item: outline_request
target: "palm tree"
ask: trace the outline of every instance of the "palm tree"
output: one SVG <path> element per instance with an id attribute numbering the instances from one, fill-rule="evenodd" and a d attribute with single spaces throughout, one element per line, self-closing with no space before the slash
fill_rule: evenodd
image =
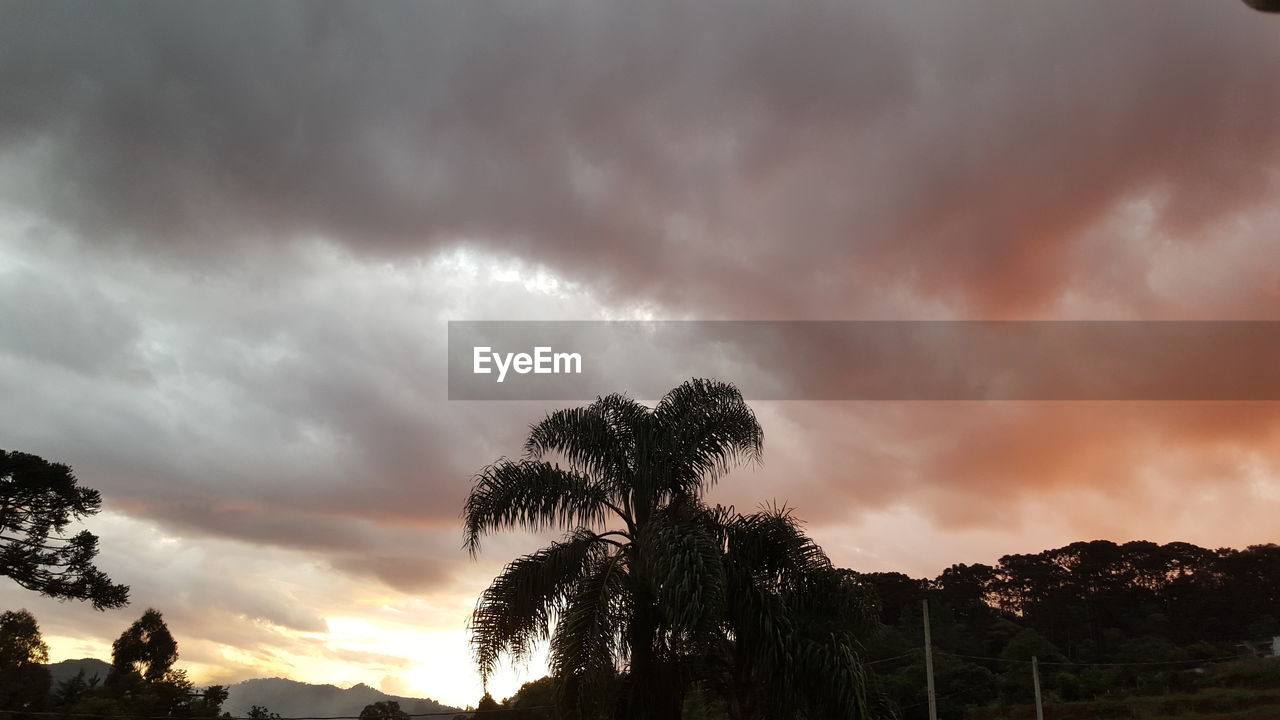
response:
<path id="1" fill-rule="evenodd" d="M 801 718 L 858 718 L 867 716 L 864 669 L 856 650 L 860 639 L 877 629 L 872 597 L 848 570 L 837 570 L 786 507 L 771 507 L 746 516 L 718 507 L 705 513 L 706 525 L 725 549 L 722 558 L 727 593 L 721 632 L 712 650 L 704 655 L 700 672 L 725 700 L 730 720 Z"/>
<path id="2" fill-rule="evenodd" d="M 596 714 L 607 712 L 611 690 L 624 717 L 663 720 L 678 718 L 685 679 L 681 660 L 714 647 L 727 601 L 723 548 L 707 527 L 700 498 L 709 486 L 742 461 L 760 461 L 764 432 L 734 385 L 696 378 L 674 388 L 651 409 L 619 393 L 602 397 L 587 406 L 553 412 L 531 428 L 522 460 L 503 459 L 481 471 L 464 507 L 466 546 L 474 556 L 483 535 L 499 529 L 562 530 L 565 538 L 510 563 L 481 596 L 470 623 L 480 673 L 487 679 L 504 653 L 524 660 L 539 641 L 550 640 L 551 668 L 578 706 Z"/>

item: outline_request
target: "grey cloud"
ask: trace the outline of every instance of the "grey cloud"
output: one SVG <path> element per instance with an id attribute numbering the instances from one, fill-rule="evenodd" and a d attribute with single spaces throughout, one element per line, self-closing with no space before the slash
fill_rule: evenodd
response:
<path id="1" fill-rule="evenodd" d="M 322 574 L 424 593 L 460 582 L 457 517 L 470 474 L 499 455 L 517 452 L 523 428 L 546 407 L 445 403 L 441 344 L 445 318 L 587 318 L 640 306 L 662 317 L 761 318 L 1043 317 L 1082 311 L 1125 316 L 1241 317 L 1274 314 L 1275 276 L 1259 261 L 1280 226 L 1274 213 L 1280 96 L 1275 24 L 1230 0 L 926 3 L 600 3 L 535 1 L 482 3 L 10 2 L 0 5 L 0 183 L 0 443 L 71 463 L 110 505 L 205 548 L 228 537 L 258 544 L 278 569 L 307 556 Z M 1220 443 L 1188 413 L 1125 412 L 1098 423 L 1092 413 L 834 406 L 769 410 L 765 469 L 725 481 L 715 496 L 748 508 L 773 495 L 828 526 L 905 506 L 956 532 L 997 523 L 1011 504 L 1078 485 L 1098 492 L 1140 487 L 1144 461 L 1175 441 L 1214 453 Z M 318 631 L 320 610 L 213 580 L 233 573 L 217 562 L 171 576 L 141 560 L 111 568 L 200 636 L 266 652 L 282 642 L 267 626 Z M 577 283 L 558 296 L 465 279 L 460 268 L 433 265 L 457 249 Z M 1276 431 L 1269 407 L 1210 410 L 1220 426 L 1265 449 Z M 47 604 L 59 627 L 110 637 L 133 618 Z M 486 562 L 509 558 L 526 539 L 486 548 Z M 1134 429 L 1149 433 L 1132 447 L 1113 440 Z M 316 579 L 314 592 L 349 597 Z"/>
<path id="2" fill-rule="evenodd" d="M 397 3 L 374 6 L 217 4 L 181 9 L 154 2 L 112 7 L 71 4 L 48 9 L 14 6 L 4 76 L 8 92 L 0 129 L 11 145 L 43 138 L 59 148 L 35 176 L 28 200 L 99 240 L 137 241 L 158 252 L 213 254 L 208 246 L 311 233 L 338 238 L 354 246 L 406 250 L 447 245 L 466 235 L 548 263 L 572 265 L 583 243 L 610 246 L 613 259 L 646 276 L 629 277 L 599 255 L 585 270 L 634 293 L 683 250 L 665 229 L 671 217 L 724 204 L 717 186 L 732 181 L 757 141 L 791 133 L 790 121 L 819 130 L 871 123 L 903 86 L 905 57 L 875 12 L 833 4 L 786 11 L 766 4 L 687 6 L 498 3 L 479 6 Z"/>
<path id="3" fill-rule="evenodd" d="M 10 148 L 41 138 L 58 149 L 34 168 L 26 200 L 102 242 L 114 237 L 164 255 L 220 258 L 227 247 L 310 234 L 335 238 L 360 251 L 405 256 L 468 241 L 545 262 L 621 297 L 656 300 L 679 311 L 744 315 L 815 312 L 812 288 L 853 312 L 894 286 L 970 304 L 979 313 L 1008 314 L 1052 305 L 1065 287 L 1089 291 L 1091 268 L 1077 266 L 1072 241 L 1124 202 L 1152 197 L 1163 225 L 1182 235 L 1275 195 L 1270 173 L 1280 148 L 1270 130 L 1280 99 L 1269 70 L 1280 58 L 1268 26 L 1239 4 L 1149 0 L 1121 5 L 1094 1 L 1048 6 L 986 2 L 955 7 L 921 3 L 807 4 L 381 3 L 377 5 L 116 3 L 8 6 L 0 132 Z"/>
<path id="4" fill-rule="evenodd" d="M 43 333 L 8 333 L 0 341 L 0 393 L 9 412 L 0 418 L 0 447 L 21 449 L 73 465 L 84 484 L 102 490 L 107 508 L 149 520 L 184 538 L 230 538 L 311 553 L 344 573 L 404 589 L 422 590 L 448 583 L 462 555 L 459 513 L 473 473 L 499 456 L 519 449 L 524 424 L 536 420 L 544 408 L 528 407 L 518 413 L 500 404 L 449 404 L 444 398 L 444 315 L 456 300 L 449 289 L 461 288 L 467 313 L 497 314 L 516 304 L 530 317 L 593 304 L 581 290 L 532 299 L 521 283 L 506 287 L 449 267 L 403 265 L 395 268 L 332 256 L 329 245 L 297 249 L 263 283 L 256 268 L 200 276 L 155 264 L 14 240 L 6 248 L 23 273 L 0 271 L 0 297 L 36 297 L 42 283 L 66 293 L 65 301 L 34 301 L 24 319 Z M 50 361 L 45 337 L 57 338 L 77 369 Z M 120 328 L 100 318 L 127 318 Z"/>
<path id="5" fill-rule="evenodd" d="M 133 349 L 138 333 L 137 321 L 94 287 L 86 287 L 71 277 L 40 274 L 20 268 L 10 273 L 0 285 L 0 308 L 6 309 L 0 316 L 0 351 L 70 372 L 91 375 L 128 375 L 130 371 L 141 372 L 143 361 Z"/>

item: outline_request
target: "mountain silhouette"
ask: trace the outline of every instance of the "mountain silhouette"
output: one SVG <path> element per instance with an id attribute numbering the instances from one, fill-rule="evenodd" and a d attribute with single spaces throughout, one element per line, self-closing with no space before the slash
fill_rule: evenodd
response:
<path id="1" fill-rule="evenodd" d="M 370 704 L 381 701 L 396 701 L 405 713 L 462 712 L 457 708 L 445 705 L 428 698 L 413 698 L 390 695 L 364 684 L 358 684 L 346 689 L 327 684 L 313 684 L 281 678 L 263 678 L 244 681 L 228 686 L 228 698 L 222 710 L 236 717 L 245 717 L 253 705 L 263 706 L 283 717 L 311 717 L 358 716 L 363 708 Z M 112 665 L 99 659 L 83 658 L 62 661 L 48 665 L 53 688 L 84 670 L 86 681 L 97 677 L 100 683 L 105 680 Z"/>
<path id="2" fill-rule="evenodd" d="M 410 714 L 438 712 L 455 712 L 459 709 L 441 704 L 429 698 L 412 698 L 390 695 L 367 685 L 359 684 L 345 689 L 329 684 L 317 685 L 281 678 L 264 678 L 248 680 L 228 686 L 229 696 L 222 709 L 234 716 L 244 717 L 253 705 L 263 706 L 283 717 L 315 717 L 358 716 L 364 707 L 378 701 L 397 701 L 402 710 Z"/>
<path id="3" fill-rule="evenodd" d="M 60 682 L 73 678 L 81 671 L 84 671 L 86 681 L 92 681 L 94 677 L 98 677 L 99 683 L 104 682 L 111 667 L 110 663 L 94 658 L 82 658 L 62 661 L 48 665 L 51 679 L 51 687 L 56 689 Z"/>

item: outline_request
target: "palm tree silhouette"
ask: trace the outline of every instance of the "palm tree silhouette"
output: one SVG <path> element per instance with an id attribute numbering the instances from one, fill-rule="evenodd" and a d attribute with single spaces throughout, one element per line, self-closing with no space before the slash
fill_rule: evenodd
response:
<path id="1" fill-rule="evenodd" d="M 612 689 L 625 716 L 655 720 L 680 717 L 682 659 L 692 647 L 709 644 L 724 610 L 726 589 L 721 547 L 699 519 L 704 490 L 742 461 L 760 461 L 764 432 L 734 385 L 695 378 L 671 390 L 651 409 L 620 393 L 601 397 L 587 406 L 553 412 L 530 429 L 523 460 L 503 459 L 480 472 L 464 507 L 466 546 L 474 555 L 484 534 L 501 529 L 566 530 L 563 540 L 511 562 L 481 596 L 471 620 L 472 640 L 481 674 L 488 679 L 503 652 L 518 660 L 527 658 L 536 643 L 549 638 L 552 669 L 575 704 L 603 711 Z M 627 680 L 619 686 L 614 678 L 625 667 Z"/>
<path id="2" fill-rule="evenodd" d="M 717 507 L 702 514 L 704 524 L 724 549 L 722 560 L 726 592 L 720 632 L 715 634 L 709 646 L 697 655 L 697 674 L 724 698 L 730 720 L 812 718 L 862 718 L 868 715 L 864 664 L 856 651 L 860 640 L 878 629 L 873 595 L 850 571 L 834 568 L 824 551 L 807 535 L 788 507 L 769 507 L 748 515 L 739 515 L 730 508 Z"/>
<path id="3" fill-rule="evenodd" d="M 730 718 L 860 717 L 865 714 L 862 667 L 854 650 L 858 636 L 872 624 L 866 596 L 846 572 L 837 570 L 785 507 L 771 507 L 746 516 L 724 507 L 707 508 L 701 498 L 710 485 L 739 463 L 761 459 L 763 433 L 755 416 L 732 384 L 695 378 L 670 391 L 651 409 L 623 395 L 607 395 L 584 407 L 553 412 L 531 428 L 522 460 L 503 459 L 480 472 L 465 506 L 466 547 L 476 554 L 482 536 L 497 529 L 562 530 L 565 538 L 508 564 L 479 599 L 470 623 L 479 668 L 487 681 L 502 654 L 525 660 L 539 641 L 549 640 L 551 665 L 563 701 L 585 717 L 616 716 L 648 720 L 679 719 L 684 689 L 694 680 L 725 698 Z"/>

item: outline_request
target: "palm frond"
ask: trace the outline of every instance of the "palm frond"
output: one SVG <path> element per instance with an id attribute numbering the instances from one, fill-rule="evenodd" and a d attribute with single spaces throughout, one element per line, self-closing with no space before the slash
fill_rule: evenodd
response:
<path id="1" fill-rule="evenodd" d="M 555 411 L 531 427 L 525 446 L 525 454 L 532 459 L 542 459 L 553 453 L 561 455 L 575 471 L 594 475 L 597 480 L 620 486 L 635 469 L 635 435 L 650 422 L 650 410 L 634 400 L 622 394 L 612 394 L 598 398 L 588 406 Z"/>
<path id="2" fill-rule="evenodd" d="M 865 680 L 863 666 L 857 654 L 858 640 L 875 625 L 872 604 L 867 591 L 843 572 L 835 569 L 819 546 L 809 537 L 787 507 L 769 507 L 749 515 L 739 515 L 719 506 L 702 516 L 718 526 L 723 541 L 728 595 L 725 615 L 738 663 L 746 665 L 755 685 L 756 700 L 768 717 L 793 718 L 865 717 Z"/>
<path id="3" fill-rule="evenodd" d="M 547 639 L 556 614 L 566 604 L 571 590 L 581 579 L 591 565 L 592 559 L 602 556 L 608 546 L 589 530 L 577 530 L 562 541 L 510 562 L 481 596 L 470 620 L 473 649 L 482 675 L 486 680 L 495 668 L 501 655 L 505 653 L 517 660 L 526 659 L 534 643 Z"/>
<path id="4" fill-rule="evenodd" d="M 692 379 L 673 389 L 659 401 L 653 411 L 654 418 L 661 429 L 665 445 L 656 459 L 671 493 L 696 495 L 699 489 L 715 482 L 734 467 L 744 461 L 759 462 L 763 451 L 763 431 L 756 417 L 734 385 L 713 380 Z"/>
<path id="5" fill-rule="evenodd" d="M 769 668 L 760 673 L 770 690 L 761 697 L 761 705 L 770 709 L 765 715 L 773 717 L 826 718 L 830 717 L 853 718 L 866 717 L 866 673 L 861 660 L 850 644 L 837 637 L 818 638 L 796 635 L 787 639 L 788 666 L 784 669 Z"/>
<path id="6" fill-rule="evenodd" d="M 673 631 L 683 634 L 703 633 L 713 628 L 724 609 L 726 580 L 721 545 L 718 539 L 696 516 L 676 510 L 656 515 L 638 540 L 644 565 L 643 571 L 652 585 L 654 596 L 663 612 L 664 619 Z"/>
<path id="7" fill-rule="evenodd" d="M 482 535 L 493 530 L 518 527 L 535 531 L 551 528 L 572 529 L 578 527 L 596 527 L 604 520 L 608 507 L 608 493 L 585 476 L 546 462 L 529 460 L 519 461 L 503 460 L 485 468 L 476 477 L 474 486 L 464 505 L 464 545 L 473 556 L 477 553 Z"/>
<path id="8" fill-rule="evenodd" d="M 573 586 L 552 636 L 550 651 L 551 668 L 554 675 L 568 681 L 561 687 L 568 696 L 561 699 L 572 705 L 584 707 L 601 705 L 607 684 L 616 673 L 615 661 L 628 656 L 622 634 L 630 614 L 630 596 L 627 585 L 627 570 L 624 554 L 614 553 L 594 557 L 590 568 Z"/>
<path id="9" fill-rule="evenodd" d="M 786 506 L 765 509 L 758 512 L 734 517 L 725 526 L 726 561 L 744 568 L 757 582 L 774 589 L 794 586 L 811 578 L 813 574 L 830 570 L 832 566 L 829 559 L 819 545 L 804 533 L 803 528 Z"/>

